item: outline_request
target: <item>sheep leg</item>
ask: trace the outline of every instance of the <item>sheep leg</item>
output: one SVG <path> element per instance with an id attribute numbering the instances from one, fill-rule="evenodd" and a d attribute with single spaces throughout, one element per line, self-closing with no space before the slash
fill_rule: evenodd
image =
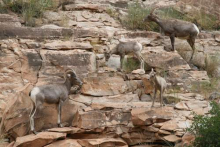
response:
<path id="1" fill-rule="evenodd" d="M 192 55 L 190 59 L 190 61 L 191 61 L 194 55 L 195 51 L 195 38 L 191 38 L 187 39 L 187 41 L 191 47 L 193 51 Z"/>
<path id="2" fill-rule="evenodd" d="M 123 69 L 123 62 L 125 54 L 121 54 L 120 57 L 120 69 L 121 67 L 120 71 L 124 70 Z"/>
<path id="3" fill-rule="evenodd" d="M 176 50 L 175 49 L 174 47 L 175 39 L 174 35 L 171 35 L 170 38 L 172 47 L 172 51 Z"/>
<path id="4" fill-rule="evenodd" d="M 163 92 L 163 88 L 161 86 L 160 93 L 160 104 L 161 108 L 163 105 L 162 102 L 163 104 L 163 100 L 162 96 Z"/>
<path id="5" fill-rule="evenodd" d="M 136 55 L 138 59 L 141 64 L 141 69 L 145 70 L 144 69 L 144 61 L 142 56 L 140 52 L 135 52 L 135 56 Z"/>
<path id="6" fill-rule="evenodd" d="M 156 98 L 157 90 L 155 87 L 154 92 L 154 96 L 152 104 L 151 108 L 152 107 L 154 107 L 154 103 Z"/>
<path id="7" fill-rule="evenodd" d="M 39 105 L 40 107 L 41 103 L 39 102 L 34 102 L 33 108 L 30 115 L 30 121 L 31 131 L 35 134 L 39 133 L 35 131 L 34 122 L 34 116 Z"/>
<path id="8" fill-rule="evenodd" d="M 63 127 L 61 123 L 61 114 L 63 101 L 60 100 L 58 106 L 58 120 L 57 124 L 58 122 L 58 127 Z"/>

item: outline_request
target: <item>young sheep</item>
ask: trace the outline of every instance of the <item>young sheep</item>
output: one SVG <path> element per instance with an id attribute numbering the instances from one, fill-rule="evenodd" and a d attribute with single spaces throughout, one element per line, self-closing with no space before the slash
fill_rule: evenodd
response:
<path id="1" fill-rule="evenodd" d="M 158 24 L 162 29 L 165 35 L 170 37 L 172 47 L 172 51 L 174 51 L 175 36 L 181 39 L 186 39 L 189 44 L 191 47 L 193 51 L 192 55 L 190 59 L 190 61 L 191 61 L 194 55 L 195 49 L 195 40 L 199 33 L 199 31 L 198 27 L 194 24 L 190 22 L 174 19 L 161 19 L 155 15 L 153 13 L 156 8 L 158 8 L 159 7 L 155 7 L 151 12 L 144 20 L 145 21 L 152 21 Z"/>
<path id="2" fill-rule="evenodd" d="M 38 133 L 35 131 L 34 124 L 34 116 L 36 112 L 37 109 L 45 102 L 51 104 L 58 104 L 57 111 L 58 109 L 58 126 L 61 127 L 61 109 L 63 102 L 67 100 L 70 90 L 73 85 L 77 85 L 79 87 L 75 90 L 80 90 L 81 87 L 83 83 L 82 82 L 76 75 L 74 71 L 70 69 L 68 69 L 64 74 L 64 79 L 65 79 L 64 83 L 47 85 L 37 86 L 32 89 L 30 93 L 30 96 L 33 103 L 33 108 L 30 114 L 30 122 L 31 130 L 34 134 Z"/>
<path id="3" fill-rule="evenodd" d="M 151 71 L 149 74 L 149 80 L 153 83 L 154 87 L 154 96 L 152 104 L 151 108 L 152 107 L 154 107 L 154 104 L 156 97 L 157 92 L 159 89 L 160 93 L 160 105 L 162 108 L 163 98 L 163 94 L 167 86 L 166 80 L 162 77 L 157 75 L 156 76 L 156 72 L 154 72 L 153 67 Z"/>
<path id="4" fill-rule="evenodd" d="M 108 61 L 111 55 L 114 54 L 119 55 L 120 57 L 120 61 L 121 67 L 122 69 L 123 60 L 125 55 L 132 53 L 137 57 L 141 64 L 141 69 L 145 70 L 144 69 L 144 60 L 141 54 L 142 46 L 141 44 L 136 41 L 131 41 L 127 42 L 123 41 L 120 41 L 118 45 L 111 50 L 111 51 L 107 53 L 106 51 L 105 55 L 106 61 Z"/>

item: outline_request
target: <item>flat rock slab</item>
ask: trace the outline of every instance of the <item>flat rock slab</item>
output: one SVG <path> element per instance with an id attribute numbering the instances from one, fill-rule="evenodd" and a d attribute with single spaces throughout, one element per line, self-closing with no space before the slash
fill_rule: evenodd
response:
<path id="1" fill-rule="evenodd" d="M 91 44 L 88 42 L 78 42 L 68 41 L 64 41 L 56 40 L 58 41 L 49 42 L 51 43 L 46 43 L 43 48 L 53 50 L 64 50 L 79 49 L 85 49 L 83 50 L 91 49 L 93 48 Z"/>
<path id="2" fill-rule="evenodd" d="M 109 77 L 103 76 L 99 76 L 97 77 L 92 77 L 84 78 L 84 83 L 81 90 L 82 94 L 94 96 L 108 96 L 122 94 L 133 91 L 139 87 L 141 86 L 141 81 L 123 81 L 125 80 L 121 77 L 119 76 Z"/>
<path id="3" fill-rule="evenodd" d="M 72 146 L 77 147 L 94 147 L 98 146 L 103 147 L 128 147 L 127 143 L 121 139 L 119 138 L 102 138 L 98 139 L 68 139 L 55 142 L 45 147 L 68 147 Z"/>
<path id="4" fill-rule="evenodd" d="M 55 140 L 60 139 L 64 139 L 66 137 L 66 133 L 47 132 L 42 132 L 36 135 L 33 134 L 21 137 L 16 138 L 16 143 L 15 141 L 14 147 L 37 147 L 44 146 L 54 141 Z"/>
<path id="5" fill-rule="evenodd" d="M 190 69 L 190 68 L 186 61 L 176 52 L 168 52 L 163 49 L 163 46 L 158 46 L 160 47 L 147 47 L 142 50 L 142 55 L 146 63 L 151 67 L 160 68 L 158 69 L 173 70 L 186 69 Z"/>
<path id="6" fill-rule="evenodd" d="M 173 118 L 175 113 L 172 107 L 162 107 L 160 108 L 133 108 L 131 112 L 132 118 L 132 120 L 133 124 L 138 126 L 141 125 L 150 125 L 154 123 L 159 123 L 167 121 Z"/>
<path id="7" fill-rule="evenodd" d="M 70 29 L 44 29 L 40 28 L 22 27 L 16 27 L 8 25 L 0 25 L 0 32 L 3 32 L 1 33 L 0 34 L 0 39 L 16 38 L 29 39 L 43 40 L 44 39 L 55 39 L 67 37 L 71 37 L 73 35 L 73 31 Z"/>

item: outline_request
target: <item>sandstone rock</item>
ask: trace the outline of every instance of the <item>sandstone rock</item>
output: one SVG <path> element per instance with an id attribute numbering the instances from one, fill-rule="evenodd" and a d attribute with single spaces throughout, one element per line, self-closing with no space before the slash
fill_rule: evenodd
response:
<path id="1" fill-rule="evenodd" d="M 85 77 L 87 73 L 96 71 L 96 58 L 94 54 L 95 53 L 79 50 L 59 51 L 46 50 L 42 50 L 41 49 L 40 54 L 43 60 L 44 61 L 40 71 L 39 72 L 39 77 L 37 85 L 41 85 L 47 83 L 54 83 L 54 81 L 58 81 L 55 83 L 63 82 L 63 77 L 62 79 L 57 76 L 62 75 L 66 67 L 73 69 L 79 77 Z"/>
<path id="2" fill-rule="evenodd" d="M 157 108 L 153 109 L 147 108 L 133 108 L 131 112 L 132 117 L 132 121 L 135 126 L 150 125 L 154 123 L 158 123 L 167 121 L 171 119 L 174 115 L 173 110 L 171 107 L 165 107 L 163 108 Z"/>
<path id="3" fill-rule="evenodd" d="M 182 102 L 177 103 L 175 106 L 176 109 L 183 110 L 189 110 L 189 109 L 185 103 L 186 102 L 180 101 Z"/>
<path id="4" fill-rule="evenodd" d="M 133 130 L 128 133 L 126 133 L 122 134 L 122 139 L 126 141 L 129 146 L 131 146 L 143 143 L 143 144 L 145 143 L 156 142 L 154 141 L 159 140 L 155 137 L 155 133 L 141 130 L 139 129 L 134 130 L 136 129 Z"/>
<path id="5" fill-rule="evenodd" d="M 164 122 L 163 126 L 159 129 L 170 131 L 172 131 L 178 128 L 177 122 L 173 120 L 165 122 Z"/>
<path id="6" fill-rule="evenodd" d="M 74 29 L 73 32 L 74 36 L 72 37 L 79 38 L 84 38 L 88 37 L 97 38 L 107 38 L 108 36 L 107 32 L 97 28 L 92 29 L 92 30 L 89 28 L 84 28 L 80 29 Z"/>
<path id="7" fill-rule="evenodd" d="M 163 50 L 163 47 L 147 47 L 142 50 L 142 55 L 146 63 L 151 67 L 160 68 L 158 69 L 163 69 L 167 70 L 167 69 L 171 70 L 178 69 L 190 69 L 189 65 L 186 62 L 178 53 L 174 52 L 167 52 Z"/>
<path id="8" fill-rule="evenodd" d="M 74 96 L 76 95 L 70 95 L 70 99 L 77 102 L 83 103 L 87 105 L 91 105 L 93 103 L 124 103 L 135 102 L 139 102 L 139 98 L 137 94 L 125 94 L 121 95 L 108 96 L 102 97 L 94 97 L 90 96 L 80 95 Z"/>
<path id="9" fill-rule="evenodd" d="M 47 11 L 43 13 L 43 17 L 48 20 L 50 21 L 48 22 L 61 21 L 62 20 L 62 16 L 57 12 L 49 11 Z"/>
<path id="10" fill-rule="evenodd" d="M 189 146 L 193 144 L 191 143 L 195 140 L 195 136 L 188 132 L 187 133 L 186 132 L 182 138 L 182 146 Z"/>
<path id="11" fill-rule="evenodd" d="M 5 25 L 1 25 L 1 27 L 0 31 L 2 31 L 6 32 L 0 35 L 0 39 L 15 38 L 32 39 L 37 39 L 41 40 L 46 39 L 55 39 L 67 37 L 71 37 L 73 35 L 73 31 L 70 29 L 46 29 L 38 28 L 20 27 L 16 27 Z"/>
<path id="12" fill-rule="evenodd" d="M 46 43 L 44 46 L 45 49 L 56 50 L 64 50 L 79 49 L 85 49 L 83 50 L 91 49 L 93 48 L 89 42 L 82 43 L 80 42 L 64 41 L 52 41 L 54 42 Z"/>
<path id="13" fill-rule="evenodd" d="M 22 146 L 23 147 L 29 147 L 27 146 L 37 147 L 46 145 L 58 139 L 64 139 L 66 137 L 66 133 L 62 133 L 48 132 L 42 132 L 36 135 L 33 134 L 22 137 L 20 137 L 16 138 L 16 143 L 15 141 L 14 147 Z"/>
<path id="14" fill-rule="evenodd" d="M 76 126 L 79 128 L 86 129 L 90 129 L 103 128 L 103 129 L 108 126 L 124 124 L 125 125 L 127 125 L 130 119 L 130 113 L 126 112 L 118 111 L 119 110 L 114 110 L 107 112 L 100 110 L 93 110 L 95 111 L 83 112 L 79 112 L 75 117 L 75 122 L 74 120 L 72 126 Z"/>
<path id="15" fill-rule="evenodd" d="M 80 128 L 70 127 L 64 127 L 62 128 L 52 128 L 47 130 L 47 131 L 52 132 L 62 133 L 73 134 L 77 133 L 81 131 Z"/>
<path id="16" fill-rule="evenodd" d="M 168 131 L 162 130 L 160 130 L 159 129 L 158 134 L 168 135 L 172 134 Z"/>
<path id="17" fill-rule="evenodd" d="M 132 74 L 141 74 L 141 75 L 145 74 L 145 71 L 142 69 L 136 69 L 138 70 L 134 70 L 133 69 Z"/>
<path id="18" fill-rule="evenodd" d="M 1 14 L 0 17 L 0 25 L 6 25 L 16 27 L 21 27 L 21 24 L 18 17 L 7 14 Z"/>
<path id="19" fill-rule="evenodd" d="M 67 139 L 63 140 L 57 141 L 45 146 L 46 147 L 59 147 L 57 146 L 64 147 L 68 147 L 72 146 L 77 147 L 82 147 L 78 142 L 77 140 L 71 139 Z"/>
<path id="20" fill-rule="evenodd" d="M 104 11 L 106 6 L 108 5 L 106 5 L 100 4 L 102 5 L 98 4 L 87 4 L 83 3 L 85 4 L 75 4 L 65 5 L 65 10 L 71 11 L 76 10 L 90 10 L 95 12 L 99 12 L 99 13 Z"/>
<path id="21" fill-rule="evenodd" d="M 178 124 L 178 128 L 185 129 L 189 128 L 191 126 L 192 122 L 193 121 L 187 120 L 185 121 L 178 121 L 177 126 Z"/>
<path id="22" fill-rule="evenodd" d="M 106 96 L 122 94 L 126 92 L 130 92 L 135 90 L 140 87 L 141 87 L 141 82 L 139 81 L 124 81 L 124 79 L 123 78 L 118 76 L 110 77 L 103 76 L 100 76 L 96 77 L 92 77 L 86 78 L 84 79 L 84 83 L 81 90 L 82 93 L 87 95 L 96 96 Z"/>
<path id="23" fill-rule="evenodd" d="M 163 137 L 166 141 L 173 142 L 177 142 L 181 140 L 181 138 L 180 138 L 175 135 L 169 135 L 164 137 Z"/>
<path id="24" fill-rule="evenodd" d="M 208 107 L 208 102 L 207 101 L 203 101 L 196 100 L 192 101 L 187 101 L 186 103 L 189 108 L 189 109 L 194 110 L 199 108 L 203 108 Z"/>

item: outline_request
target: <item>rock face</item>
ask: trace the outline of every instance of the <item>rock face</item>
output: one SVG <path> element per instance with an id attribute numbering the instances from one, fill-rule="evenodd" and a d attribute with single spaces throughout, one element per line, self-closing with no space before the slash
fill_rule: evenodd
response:
<path id="1" fill-rule="evenodd" d="M 50 147 L 57 146 L 96 147 L 94 146 L 110 147 L 114 146 L 121 147 L 135 146 L 139 147 L 143 144 L 158 144 L 166 145 L 166 142 L 176 144 L 190 144 L 194 137 L 186 133 L 186 129 L 191 125 L 193 117 L 192 112 L 204 115 L 209 113 L 209 104 L 202 95 L 191 93 L 193 83 L 211 83 L 206 71 L 192 70 L 187 62 L 191 55 L 191 50 L 185 41 L 177 40 L 176 44 L 177 52 L 166 51 L 166 45 L 170 44 L 169 38 L 163 37 L 158 33 L 146 31 L 128 31 L 122 28 L 118 21 L 114 19 L 109 11 L 116 7 L 122 13 L 128 4 L 126 1 L 104 0 L 92 0 L 82 1 L 76 0 L 69 3 L 64 4 L 64 11 L 60 10 L 56 12 L 47 11 L 44 13 L 41 27 L 32 28 L 21 26 L 19 18 L 4 14 L 0 15 L 0 40 L 0 75 L 0 111 L 1 133 L 9 133 L 10 146 L 46 146 Z M 119 41 L 123 34 L 127 41 L 137 40 L 143 45 L 142 55 L 146 63 L 146 73 L 148 73 L 148 69 L 155 68 L 166 80 L 169 86 L 164 96 L 168 105 L 161 108 L 156 99 L 155 108 L 151 108 L 151 100 L 154 85 L 148 79 L 148 74 L 139 74 L 139 68 L 132 73 L 118 72 L 120 57 L 116 55 L 112 55 L 108 63 L 106 63 L 104 53 L 114 47 Z M 29 117 L 32 105 L 29 95 L 30 90 L 36 85 L 63 83 L 63 71 L 70 67 L 84 83 L 79 94 L 70 93 L 69 100 L 63 104 L 61 118 L 64 128 L 57 128 L 57 105 L 45 104 L 38 110 L 35 116 L 35 129 L 42 132 L 36 135 L 30 134 Z M 201 33 L 196 42 L 197 51 L 192 63 L 201 68 L 206 68 L 208 64 L 207 55 L 215 55 L 219 50 L 219 34 Z M 175 4 L 175 1 L 163 2 L 153 1 L 144 1 L 145 5 L 157 2 L 161 5 Z M 175 93 L 175 88 L 179 88 L 181 90 Z M 217 97 L 214 93 L 209 99 Z M 57 4 L 64 1 L 55 0 Z"/>

